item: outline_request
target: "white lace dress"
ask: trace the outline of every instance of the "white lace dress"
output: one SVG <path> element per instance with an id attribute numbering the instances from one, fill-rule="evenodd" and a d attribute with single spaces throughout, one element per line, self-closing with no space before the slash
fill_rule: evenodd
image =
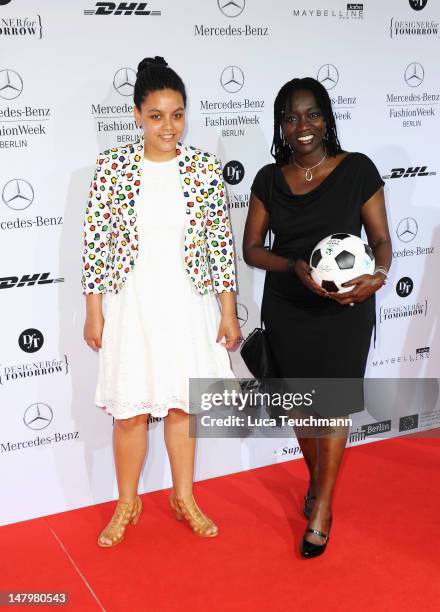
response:
<path id="1" fill-rule="evenodd" d="M 234 378 L 227 350 L 216 342 L 220 317 L 219 305 L 214 292 L 203 295 L 198 293 L 185 269 L 183 259 L 185 219 L 185 203 L 180 182 L 180 175 L 176 159 L 160 163 L 144 160 L 140 197 L 136 203 L 139 240 L 138 258 L 121 291 L 117 294 L 108 293 L 104 297 L 104 310 L 105 322 L 101 349 L 99 353 L 99 368 L 95 402 L 118 420 L 146 413 L 159 417 L 166 416 L 170 408 L 180 408 L 189 413 L 188 391 L 190 378 Z"/>

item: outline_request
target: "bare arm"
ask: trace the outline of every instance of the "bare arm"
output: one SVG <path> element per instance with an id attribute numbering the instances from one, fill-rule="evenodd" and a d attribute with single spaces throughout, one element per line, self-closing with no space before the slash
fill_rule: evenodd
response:
<path id="1" fill-rule="evenodd" d="M 104 323 L 104 319 L 102 309 L 102 293 L 86 294 L 86 316 L 84 328 L 84 339 L 90 348 L 97 350 L 102 347 L 102 335 Z"/>

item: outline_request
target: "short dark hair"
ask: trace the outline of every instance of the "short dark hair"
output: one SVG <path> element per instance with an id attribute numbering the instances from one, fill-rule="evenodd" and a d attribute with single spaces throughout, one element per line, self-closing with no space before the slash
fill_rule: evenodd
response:
<path id="1" fill-rule="evenodd" d="M 168 65 L 163 57 L 156 56 L 153 58 L 145 58 L 139 63 L 138 68 L 136 82 L 134 88 L 134 102 L 139 111 L 145 97 L 150 93 L 157 90 L 170 89 L 179 92 L 182 96 L 185 107 L 186 105 L 186 93 L 185 86 L 180 76 L 172 69 Z"/>
<path id="2" fill-rule="evenodd" d="M 303 78 L 295 78 L 288 82 L 281 88 L 276 97 L 274 105 L 274 133 L 271 153 L 275 160 L 277 165 L 282 165 L 287 164 L 291 155 L 291 151 L 282 136 L 282 131 L 281 124 L 284 113 L 288 108 L 292 96 L 296 91 L 303 90 L 309 91 L 313 94 L 326 122 L 327 129 L 324 141 L 329 155 L 333 156 L 342 151 L 337 132 L 336 123 L 331 104 L 330 98 L 326 89 L 320 82 L 313 78 L 309 77 Z"/>

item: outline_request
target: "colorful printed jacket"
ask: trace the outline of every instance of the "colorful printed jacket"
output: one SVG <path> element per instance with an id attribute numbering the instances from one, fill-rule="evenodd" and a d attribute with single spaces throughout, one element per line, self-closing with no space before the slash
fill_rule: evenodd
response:
<path id="1" fill-rule="evenodd" d="M 142 138 L 135 143 L 104 151 L 98 158 L 87 205 L 84 224 L 84 241 L 82 282 L 84 294 L 94 293 L 119 292 L 136 261 L 139 241 L 136 224 L 136 204 L 142 180 L 142 163 L 144 143 Z M 234 248 L 220 162 L 215 156 L 180 143 L 176 151 L 186 209 L 187 219 L 184 240 L 184 266 L 199 293 L 236 291 Z"/>

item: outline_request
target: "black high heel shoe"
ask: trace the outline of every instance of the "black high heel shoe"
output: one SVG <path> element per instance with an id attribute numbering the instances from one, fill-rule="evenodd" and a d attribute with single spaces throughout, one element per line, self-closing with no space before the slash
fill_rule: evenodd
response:
<path id="1" fill-rule="evenodd" d="M 308 502 L 316 499 L 316 495 L 310 495 L 309 490 L 308 490 L 306 495 L 304 498 L 304 503 L 303 512 L 306 518 L 309 520 L 312 512 L 312 508 L 310 508 L 307 504 Z"/>
<path id="2" fill-rule="evenodd" d="M 326 547 L 329 540 L 329 535 L 322 532 L 318 530 L 307 528 L 305 533 L 313 533 L 325 539 L 324 543 L 320 545 L 312 543 L 306 540 L 304 535 L 301 544 L 300 551 L 302 556 L 306 558 L 311 558 L 316 557 L 324 553 Z"/>

